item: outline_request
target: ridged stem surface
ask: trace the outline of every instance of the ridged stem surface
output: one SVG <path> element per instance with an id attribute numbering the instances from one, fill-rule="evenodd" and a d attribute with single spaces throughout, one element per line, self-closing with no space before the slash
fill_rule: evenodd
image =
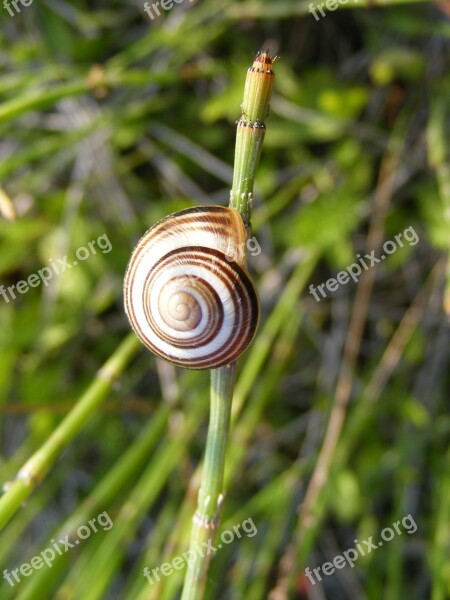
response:
<path id="1" fill-rule="evenodd" d="M 189 551 L 189 558 L 183 591 L 182 600 L 201 600 L 204 595 L 211 556 L 215 551 L 215 542 L 220 516 L 220 510 L 225 494 L 223 483 L 225 459 L 235 378 L 236 364 L 231 364 L 211 371 L 211 408 L 205 455 L 197 508 L 193 521 Z M 244 99 L 241 107 L 242 115 L 237 125 L 237 131 L 233 183 L 230 195 L 230 207 L 235 208 L 239 211 L 249 232 L 252 203 L 252 197 L 255 175 L 261 153 L 265 130 L 264 121 L 268 113 L 270 95 L 273 83 L 272 60 L 268 53 L 258 53 L 252 66 L 248 71 L 244 92 Z"/>

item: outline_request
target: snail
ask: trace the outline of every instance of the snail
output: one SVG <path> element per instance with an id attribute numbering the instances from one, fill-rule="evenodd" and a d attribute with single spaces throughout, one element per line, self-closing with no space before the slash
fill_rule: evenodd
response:
<path id="1" fill-rule="evenodd" d="M 148 230 L 141 239 L 133 252 L 126 271 L 124 285 L 124 300 L 125 310 L 133 330 L 147 348 L 159 357 L 176 365 L 194 369 L 216 368 L 235 362 L 253 340 L 258 323 L 260 311 L 258 296 L 252 280 L 245 266 L 243 253 L 235 250 L 242 247 L 246 239 L 246 230 L 240 213 L 234 208 L 218 206 L 207 206 L 186 209 L 167 216 Z"/>

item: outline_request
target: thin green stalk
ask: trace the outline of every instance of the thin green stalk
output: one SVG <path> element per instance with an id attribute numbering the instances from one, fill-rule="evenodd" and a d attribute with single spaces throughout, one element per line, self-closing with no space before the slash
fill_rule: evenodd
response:
<path id="1" fill-rule="evenodd" d="M 448 524 L 450 521 L 450 473 L 448 467 L 450 459 L 450 448 L 436 472 L 434 485 L 436 492 L 436 498 L 434 502 L 435 512 L 436 516 L 433 520 L 433 532 L 432 545 L 430 553 L 430 560 L 433 575 L 432 579 L 431 600 L 444 600 L 448 592 L 448 576 L 446 576 L 446 563 L 448 566 L 448 550 L 450 546 L 450 534 Z"/>
<path id="2" fill-rule="evenodd" d="M 139 436 L 110 469 L 90 494 L 66 520 L 59 526 L 57 535 L 66 535 L 76 538 L 76 531 L 79 526 L 85 524 L 91 518 L 109 506 L 118 495 L 129 487 L 134 478 L 148 461 L 152 451 L 162 434 L 167 424 L 171 409 L 168 405 L 162 404 L 155 412 Z M 69 552 L 61 555 L 57 554 L 52 563 L 52 568 L 41 570 L 28 580 L 25 587 L 21 587 L 20 593 L 15 600 L 30 600 L 41 597 L 50 597 L 55 573 L 62 571 L 69 558 Z"/>
<path id="3" fill-rule="evenodd" d="M 191 600 L 203 597 L 208 569 L 211 555 L 208 550 L 208 540 L 213 545 L 219 521 L 219 512 L 224 497 L 223 484 L 226 445 L 229 428 L 236 365 L 229 365 L 218 369 L 211 370 L 211 408 L 204 463 L 198 502 L 197 510 L 194 516 L 189 550 L 195 557 L 188 565 L 182 600 Z"/>
<path id="4" fill-rule="evenodd" d="M 248 440 L 248 431 L 252 431 L 252 423 L 256 422 L 264 406 L 264 402 L 270 392 L 270 382 L 276 380 L 270 368 L 264 371 L 264 365 L 268 355 L 273 350 L 278 357 L 280 351 L 274 346 L 281 339 L 286 343 L 284 330 L 288 322 L 290 332 L 295 331 L 295 325 L 292 321 L 292 315 L 294 311 L 300 320 L 302 309 L 298 309 L 298 299 L 316 264 L 319 257 L 316 252 L 313 256 L 306 256 L 297 266 L 282 287 L 282 292 L 274 308 L 257 335 L 253 351 L 247 356 L 234 391 L 231 418 L 232 437 L 231 442 L 239 440 L 228 454 L 226 474 L 224 480 L 224 489 L 227 489 L 240 467 Z M 170 561 L 175 554 L 183 552 L 181 538 L 186 539 L 185 532 L 188 528 L 185 524 L 190 517 L 191 494 L 187 493 L 176 524 L 167 543 L 161 562 Z M 170 578 L 165 578 L 152 586 L 151 595 L 143 593 L 139 600 L 168 600 L 176 597 L 179 586 L 177 574 L 173 573 Z M 240 417 L 245 401 L 253 390 L 257 390 L 253 395 L 251 404 L 247 408 L 247 412 Z M 200 479 L 200 466 L 191 478 L 191 482 Z M 232 427 L 240 416 L 239 427 Z M 243 518 L 247 517 L 249 513 L 244 511 Z M 235 518 L 234 525 L 240 521 Z M 264 390 L 261 394 L 259 389 Z"/>
<path id="5" fill-rule="evenodd" d="M 0 123 L 10 121 L 31 110 L 35 110 L 44 109 L 65 98 L 80 95 L 89 91 L 89 83 L 87 79 L 77 79 L 73 81 L 64 83 L 44 91 L 41 89 L 32 90 L 27 93 L 4 102 L 0 108 Z"/>
<path id="6" fill-rule="evenodd" d="M 200 600 L 204 595 L 211 556 L 210 545 L 213 545 L 219 522 L 220 510 L 224 497 L 223 483 L 226 446 L 230 420 L 236 365 L 232 364 L 211 371 L 211 412 L 206 445 L 205 458 L 196 512 L 193 521 L 189 551 L 193 558 L 188 564 L 182 596 L 182 600 Z M 252 66 L 248 71 L 241 108 L 242 112 L 237 128 L 233 184 L 230 196 L 230 207 L 239 211 L 249 232 L 252 204 L 252 197 L 255 175 L 261 153 L 265 130 L 264 121 L 268 114 L 270 97 L 273 83 L 272 60 L 268 53 L 258 53 Z"/>
<path id="7" fill-rule="evenodd" d="M 442 216 L 448 232 L 450 225 L 450 178 L 449 153 L 447 148 L 446 124 L 449 114 L 445 101 L 438 98 L 432 104 L 427 133 L 428 141 L 428 151 L 429 163 L 435 170 L 439 193 L 442 205 Z M 443 300 L 444 310 L 450 319 L 450 238 L 446 235 L 447 243 L 444 248 L 447 252 L 447 265 L 445 279 L 444 299 Z"/>
<path id="8" fill-rule="evenodd" d="M 57 85 L 47 87 L 47 89 L 38 88 L 30 90 L 26 93 L 3 102 L 0 108 L 0 123 L 9 122 L 30 111 L 46 109 L 62 99 L 83 95 L 103 86 L 114 88 L 126 85 L 132 86 L 153 83 L 169 83 L 175 79 L 175 75 L 170 73 L 153 73 L 146 70 L 135 69 L 122 72 L 105 72 L 101 71 L 96 75 L 92 72 L 83 77 L 73 76 L 70 80 Z"/>
<path id="9" fill-rule="evenodd" d="M 44 478 L 64 449 L 81 430 L 89 418 L 108 393 L 116 379 L 120 375 L 139 348 L 139 341 L 133 334 L 129 334 L 115 352 L 98 371 L 94 380 L 75 406 L 46 441 L 20 470 L 15 480 L 5 485 L 5 493 L 0 499 L 0 530 L 6 524 L 19 509 L 22 504 Z"/>
<path id="10" fill-rule="evenodd" d="M 265 133 L 265 127 L 264 122 L 268 115 L 270 98 L 273 84 L 272 58 L 266 53 L 259 53 L 248 71 L 244 91 L 244 98 L 241 107 L 242 115 L 237 125 L 237 130 L 234 169 L 233 182 L 230 198 L 230 207 L 236 208 L 241 214 L 246 225 L 250 225 L 254 180 L 262 149 Z"/>
<path id="11" fill-rule="evenodd" d="M 69 597 L 75 600 L 98 600 L 104 597 L 121 564 L 125 559 L 127 545 L 131 543 L 137 534 L 137 529 L 152 509 L 173 470 L 179 465 L 205 411 L 205 403 L 199 402 L 189 413 L 185 419 L 172 424 L 173 433 L 153 454 L 146 467 L 115 515 L 111 515 L 114 525 L 106 536 L 96 538 L 93 546 L 86 545 L 86 551 L 79 559 L 76 566 L 70 571 L 66 580 L 54 596 L 62 599 Z M 139 575 L 146 583 L 147 589 L 151 591 L 151 580 L 147 581 L 143 573 Z"/>

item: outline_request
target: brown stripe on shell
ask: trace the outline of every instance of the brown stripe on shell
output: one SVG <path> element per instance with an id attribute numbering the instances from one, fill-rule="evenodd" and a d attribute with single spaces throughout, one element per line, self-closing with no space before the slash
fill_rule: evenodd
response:
<path id="1" fill-rule="evenodd" d="M 227 340 L 226 348 L 222 348 L 206 357 L 196 357 L 189 361 L 177 362 L 176 356 L 171 356 L 169 360 L 181 366 L 187 366 L 198 369 L 205 368 L 216 368 L 234 361 L 241 355 L 252 340 L 256 331 L 260 313 L 259 302 L 255 288 L 246 270 L 239 266 L 237 263 L 226 261 L 235 275 L 233 279 L 235 285 L 231 288 L 234 293 L 234 297 L 238 299 L 239 304 L 244 304 L 243 300 L 246 300 L 246 305 L 251 308 L 246 315 L 241 311 L 236 311 L 239 320 L 234 324 L 233 330 Z M 220 259 L 220 253 L 213 251 L 216 253 Z M 241 329 L 245 326 L 245 330 Z"/>
<path id="2" fill-rule="evenodd" d="M 204 280 L 200 280 L 202 286 L 205 286 L 209 292 L 211 297 L 216 299 L 216 305 L 218 312 L 211 328 L 202 336 L 193 344 L 191 340 L 176 339 L 166 335 L 159 329 L 156 322 L 150 314 L 148 303 L 144 302 L 144 307 L 149 323 L 154 331 L 160 338 L 169 343 L 173 343 L 174 346 L 180 348 L 195 348 L 204 345 L 212 341 L 222 326 L 223 320 L 223 307 L 220 303 L 220 299 L 217 293 L 208 282 Z M 151 284 L 151 277 L 157 277 L 158 272 L 166 266 L 170 262 L 174 260 L 181 260 L 186 262 L 190 268 L 196 264 L 204 266 L 205 262 L 205 257 L 209 257 L 209 250 L 205 248 L 188 247 L 188 248 L 173 251 L 164 256 L 155 266 L 153 270 L 149 273 L 144 289 L 148 289 L 147 281 Z M 198 255 L 196 259 L 195 253 Z"/>
<path id="3" fill-rule="evenodd" d="M 184 210 L 164 218 L 146 232 L 139 242 L 133 253 L 126 272 L 124 288 L 125 302 L 125 309 L 134 330 L 145 346 L 162 358 L 177 365 L 197 369 L 216 368 L 234 361 L 241 355 L 254 337 L 259 319 L 259 302 L 256 291 L 248 273 L 243 265 L 229 259 L 224 253 L 213 248 L 194 247 L 176 248 L 165 255 L 151 268 L 144 285 L 143 290 L 147 289 L 147 280 L 154 276 L 172 260 L 191 260 L 195 264 L 205 264 L 205 258 L 211 263 L 212 269 L 228 289 L 236 310 L 236 318 L 224 347 L 219 349 L 208 356 L 185 359 L 163 352 L 147 339 L 141 333 L 131 301 L 132 297 L 131 293 L 132 279 L 141 259 L 151 252 L 151 248 L 162 240 L 174 237 L 179 233 L 183 239 L 202 229 L 216 236 L 222 236 L 236 245 L 245 242 L 245 230 L 241 216 L 235 209 L 214 206 L 210 207 L 197 207 Z M 189 348 L 198 348 L 212 342 L 221 327 L 221 320 L 219 316 L 212 328 L 192 344 L 190 340 L 171 339 L 172 344 L 182 350 Z M 206 282 L 205 285 L 211 298 L 218 293 Z M 143 297 L 144 312 L 148 304 Z M 211 303 L 208 298 L 208 310 Z"/>
<path id="4" fill-rule="evenodd" d="M 139 242 L 133 254 L 136 258 L 142 251 L 147 251 L 148 244 L 152 245 L 158 242 L 163 233 L 167 238 L 178 235 L 187 236 L 199 229 L 205 230 L 217 236 L 221 236 L 237 247 L 246 241 L 245 228 L 241 217 L 238 211 L 232 208 L 217 206 L 209 207 L 196 207 L 184 210 L 164 218 L 158 222 L 146 232 Z M 129 268 L 132 268 L 131 261 Z"/>

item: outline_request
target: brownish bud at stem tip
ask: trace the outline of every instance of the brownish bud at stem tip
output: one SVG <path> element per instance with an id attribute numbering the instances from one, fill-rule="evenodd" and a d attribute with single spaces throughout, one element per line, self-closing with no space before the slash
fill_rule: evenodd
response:
<path id="1" fill-rule="evenodd" d="M 244 96 L 242 106 L 242 119 L 247 122 L 253 123 L 258 122 L 263 123 L 268 116 L 269 108 L 269 102 L 273 84 L 274 76 L 272 68 L 275 59 L 272 59 L 268 51 L 262 52 L 261 50 L 256 56 L 251 67 L 248 69 L 244 92 Z"/>

